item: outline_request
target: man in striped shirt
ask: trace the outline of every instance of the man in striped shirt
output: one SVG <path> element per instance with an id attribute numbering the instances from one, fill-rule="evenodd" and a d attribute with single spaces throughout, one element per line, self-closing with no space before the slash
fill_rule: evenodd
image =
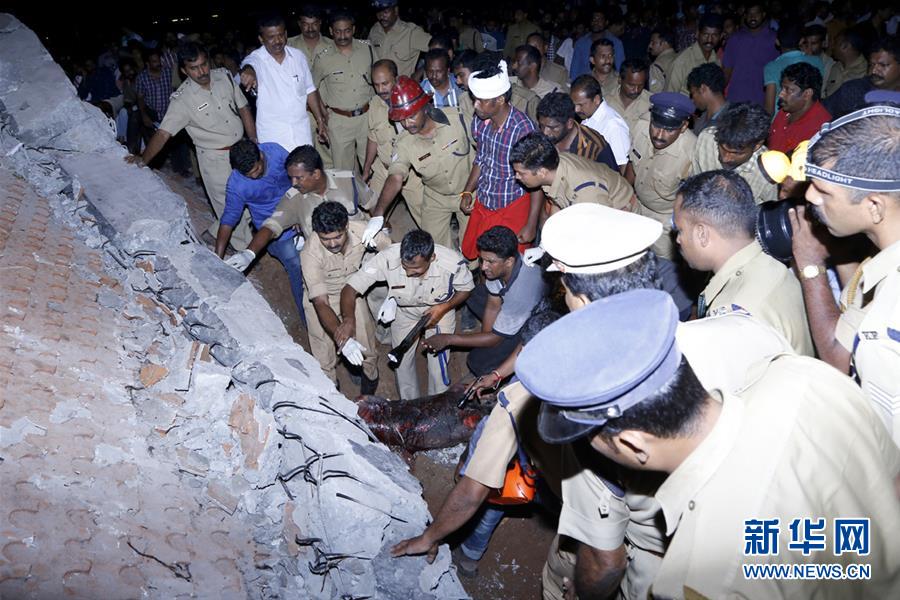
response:
<path id="1" fill-rule="evenodd" d="M 476 157 L 465 189 L 460 195 L 461 208 L 470 218 L 462 244 L 463 255 L 471 261 L 478 257 L 476 241 L 483 232 L 497 225 L 504 225 L 516 232 L 521 253 L 536 237 L 539 213 L 545 199 L 540 189 L 529 192 L 519 184 L 508 158 L 514 144 L 528 133 L 537 130 L 534 122 L 510 104 L 511 89 L 506 62 L 501 60 L 497 66 L 491 65 L 469 76 L 468 86 L 475 99 L 475 117 L 472 122 L 472 135 L 477 144 Z"/>

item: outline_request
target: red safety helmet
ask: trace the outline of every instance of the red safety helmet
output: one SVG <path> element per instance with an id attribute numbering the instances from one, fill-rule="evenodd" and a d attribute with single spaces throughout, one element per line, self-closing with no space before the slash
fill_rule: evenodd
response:
<path id="1" fill-rule="evenodd" d="M 400 76 L 391 91 L 390 102 L 389 119 L 393 121 L 400 121 L 409 117 L 417 112 L 424 107 L 427 103 L 431 101 L 432 96 L 426 93 L 416 81 L 406 76 Z"/>

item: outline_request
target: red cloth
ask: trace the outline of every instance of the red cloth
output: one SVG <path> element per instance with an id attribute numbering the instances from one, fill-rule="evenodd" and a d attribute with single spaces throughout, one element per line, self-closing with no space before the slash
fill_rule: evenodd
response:
<path id="1" fill-rule="evenodd" d="M 800 142 L 812 138 L 819 130 L 822 124 L 831 121 L 831 115 L 818 100 L 810 108 L 801 118 L 792 123 L 788 123 L 788 114 L 782 110 L 778 111 L 771 127 L 767 145 L 770 150 L 775 150 L 786 153 L 792 152 Z"/>
<path id="2" fill-rule="evenodd" d="M 516 234 L 527 224 L 530 207 L 530 193 L 528 191 L 503 209 L 493 211 L 488 209 L 476 199 L 475 204 L 469 219 L 461 246 L 463 256 L 470 260 L 478 259 L 477 239 L 483 232 L 494 226 L 501 225 L 508 227 Z M 531 246 L 531 244 L 519 244 L 518 249 L 520 253 Z"/>

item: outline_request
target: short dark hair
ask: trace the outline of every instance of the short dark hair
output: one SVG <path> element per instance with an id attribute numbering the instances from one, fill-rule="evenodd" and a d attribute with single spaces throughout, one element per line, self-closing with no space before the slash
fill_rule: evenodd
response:
<path id="1" fill-rule="evenodd" d="M 432 36 L 428 44 L 429 49 L 440 49 L 449 50 L 453 49 L 453 41 L 450 35 L 444 34 L 437 34 Z M 448 60 L 448 68 L 449 66 L 449 58 Z"/>
<path id="2" fill-rule="evenodd" d="M 610 272 L 586 274 L 578 273 L 563 273 L 562 281 L 572 294 L 585 296 L 592 302 L 617 294 L 637 289 L 652 289 L 663 290 L 663 284 L 655 253 L 651 250 L 635 262 Z"/>
<path id="3" fill-rule="evenodd" d="M 547 41 L 543 34 L 539 31 L 535 31 L 527 35 L 526 38 L 526 42 L 530 39 L 535 37 L 540 39 L 542 43 L 546 44 Z"/>
<path id="4" fill-rule="evenodd" d="M 530 64 L 534 64 L 540 67 L 542 63 L 541 53 L 537 49 L 530 45 L 524 44 L 515 48 L 516 58 L 520 52 L 524 53 L 529 65 Z"/>
<path id="5" fill-rule="evenodd" d="M 647 61 L 641 58 L 629 58 L 622 62 L 619 72 L 621 77 L 624 78 L 627 72 L 630 71 L 637 73 L 641 72 L 648 73 L 649 69 L 649 65 Z"/>
<path id="6" fill-rule="evenodd" d="M 478 251 L 490 252 L 503 259 L 507 259 L 518 255 L 518 242 L 517 235 L 509 228 L 498 224 L 483 232 L 476 240 L 476 246 Z"/>
<path id="7" fill-rule="evenodd" d="M 807 89 L 812 89 L 813 95 L 813 101 L 819 100 L 823 81 L 822 75 L 818 68 L 806 62 L 801 62 L 790 65 L 783 69 L 781 78 L 792 82 L 800 88 L 801 93 Z"/>
<path id="8" fill-rule="evenodd" d="M 383 68 L 388 70 L 394 78 L 398 78 L 398 69 L 396 64 L 393 60 L 389 59 L 381 59 L 374 62 L 372 66 L 372 70 L 379 69 Z"/>
<path id="9" fill-rule="evenodd" d="M 142 50 L 142 58 L 145 62 L 148 61 L 151 56 L 155 56 L 162 57 L 161 51 L 158 46 L 157 47 L 149 48 Z"/>
<path id="10" fill-rule="evenodd" d="M 344 9 L 339 9 L 332 13 L 330 23 L 333 25 L 335 22 L 344 20 L 348 21 L 352 24 L 355 24 L 355 18 L 353 14 L 349 11 Z"/>
<path id="11" fill-rule="evenodd" d="M 343 230 L 347 228 L 349 221 L 348 211 L 344 205 L 338 202 L 332 201 L 326 201 L 316 207 L 313 211 L 311 219 L 312 228 L 315 233 L 328 234 Z"/>
<path id="12" fill-rule="evenodd" d="M 429 62 L 437 60 L 442 60 L 446 68 L 449 69 L 450 65 L 450 58 L 448 52 L 442 48 L 434 48 L 427 51 L 424 55 L 424 60 L 426 67 Z"/>
<path id="13" fill-rule="evenodd" d="M 823 25 L 817 24 L 813 24 L 807 26 L 803 28 L 802 33 L 802 37 L 820 37 L 823 41 L 827 36 L 827 29 Z"/>
<path id="14" fill-rule="evenodd" d="M 651 32 L 651 36 L 655 34 L 665 41 L 674 49 L 676 46 L 676 37 L 673 29 L 667 28 L 656 28 Z"/>
<path id="15" fill-rule="evenodd" d="M 900 180 L 900 118 L 888 116 L 871 116 L 848 123 L 825 133 L 810 150 L 811 163 L 849 176 L 873 179 Z M 851 189 L 853 202 L 858 202 L 873 192 Z M 890 191 L 890 195 L 900 202 L 900 193 Z"/>
<path id="16" fill-rule="evenodd" d="M 620 417 L 608 420 L 605 424 L 594 430 L 594 434 L 606 440 L 625 430 L 636 430 L 645 432 L 660 438 L 672 438 L 688 436 L 695 431 L 709 400 L 709 395 L 684 356 L 678 369 L 672 378 L 664 387 L 623 412 Z"/>
<path id="17" fill-rule="evenodd" d="M 576 117 L 576 112 L 574 104 L 569 94 L 561 92 L 552 92 L 545 95 L 540 101 L 537 108 L 536 115 L 538 119 L 545 118 L 551 118 L 563 123 Z"/>
<path id="18" fill-rule="evenodd" d="M 590 74 L 579 75 L 572 83 L 570 89 L 571 93 L 576 91 L 576 89 L 581 90 L 587 98 L 593 98 L 599 95 L 602 100 L 602 89 L 599 82 Z"/>
<path id="19" fill-rule="evenodd" d="M 762 106 L 749 102 L 740 102 L 738 103 L 730 104 L 722 111 L 717 119 L 715 137 L 717 143 L 722 144 L 734 149 L 744 149 L 765 141 L 769 133 L 771 122 L 771 118 Z"/>
<path id="20" fill-rule="evenodd" d="M 597 40 L 593 41 L 590 47 L 590 51 L 589 56 L 593 56 L 599 46 L 606 46 L 615 49 L 615 47 L 612 41 L 608 39 L 604 38 L 598 38 Z"/>
<path id="21" fill-rule="evenodd" d="M 303 17 L 308 18 L 312 18 L 317 19 L 321 21 L 323 16 L 323 12 L 321 8 L 317 5 L 313 4 L 303 4 L 297 14 L 298 19 Z"/>
<path id="22" fill-rule="evenodd" d="M 530 171 L 536 171 L 542 167 L 552 171 L 559 166 L 559 153 L 552 141 L 540 131 L 534 131 L 519 139 L 513 146 L 510 152 L 509 159 L 511 164 L 518 163 Z"/>
<path id="23" fill-rule="evenodd" d="M 325 171 L 323 161 L 320 155 L 314 147 L 310 145 L 301 145 L 290 152 L 285 161 L 285 169 L 297 165 L 302 166 L 304 170 L 311 173 L 317 170 Z"/>
<path id="24" fill-rule="evenodd" d="M 712 226 L 720 233 L 729 237 L 747 236 L 752 238 L 755 234 L 758 210 L 753 197 L 753 193 L 748 183 L 738 174 L 728 170 L 714 170 L 697 174 L 685 180 L 677 190 L 682 199 L 681 209 L 701 219 Z"/>
<path id="25" fill-rule="evenodd" d="M 461 68 L 467 68 L 471 69 L 473 64 L 477 58 L 478 54 L 472 50 L 467 49 L 455 55 L 452 64 L 452 69 Z"/>
<path id="26" fill-rule="evenodd" d="M 272 12 L 261 14 L 257 21 L 257 30 L 261 32 L 262 29 L 270 27 L 286 26 L 283 16 L 278 13 Z"/>
<path id="27" fill-rule="evenodd" d="M 858 27 L 849 27 L 838 34 L 842 38 L 844 42 L 848 43 L 857 53 L 862 54 L 866 51 L 867 39 Z"/>
<path id="28" fill-rule="evenodd" d="M 721 32 L 724 28 L 724 18 L 719 14 L 707 12 L 701 16 L 698 22 L 698 31 L 701 31 L 706 28 L 710 28 L 717 29 Z"/>
<path id="29" fill-rule="evenodd" d="M 229 151 L 229 158 L 231 167 L 245 176 L 261 158 L 261 153 L 257 144 L 246 138 L 244 138 L 233 144 Z"/>
<path id="30" fill-rule="evenodd" d="M 782 52 L 791 49 L 799 48 L 800 43 L 802 36 L 802 30 L 800 25 L 786 21 L 779 23 L 779 27 L 776 36 Z"/>
<path id="31" fill-rule="evenodd" d="M 435 251 L 435 243 L 430 233 L 420 229 L 414 229 L 405 234 L 401 242 L 400 251 L 401 261 L 409 262 L 420 256 L 429 260 Z"/>
<path id="32" fill-rule="evenodd" d="M 553 309 L 549 300 L 545 298 L 536 305 L 531 314 L 525 322 L 519 332 L 521 343 L 524 345 L 528 343 L 542 330 L 563 316 L 562 314 Z"/>
<path id="33" fill-rule="evenodd" d="M 702 85 L 706 85 L 712 93 L 723 94 L 726 86 L 726 79 L 723 69 L 718 65 L 714 63 L 705 63 L 692 69 L 688 76 L 687 80 L 688 90 L 692 87 L 699 89 Z"/>
<path id="34" fill-rule="evenodd" d="M 186 68 L 186 63 L 199 60 L 200 56 L 204 56 L 209 57 L 207 49 L 202 45 L 198 43 L 190 41 L 180 43 L 177 49 L 177 55 L 179 67 Z"/>
<path id="35" fill-rule="evenodd" d="M 900 39 L 897 35 L 889 36 L 880 37 L 881 38 L 871 45 L 870 53 L 879 52 L 883 51 L 892 55 L 895 61 L 900 62 Z"/>

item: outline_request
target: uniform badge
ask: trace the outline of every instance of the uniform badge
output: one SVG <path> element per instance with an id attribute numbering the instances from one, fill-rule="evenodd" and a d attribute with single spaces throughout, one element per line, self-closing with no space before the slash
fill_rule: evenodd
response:
<path id="1" fill-rule="evenodd" d="M 430 157 L 431 155 L 431 153 L 426 153 L 418 158 L 417 161 L 420 162 Z"/>

